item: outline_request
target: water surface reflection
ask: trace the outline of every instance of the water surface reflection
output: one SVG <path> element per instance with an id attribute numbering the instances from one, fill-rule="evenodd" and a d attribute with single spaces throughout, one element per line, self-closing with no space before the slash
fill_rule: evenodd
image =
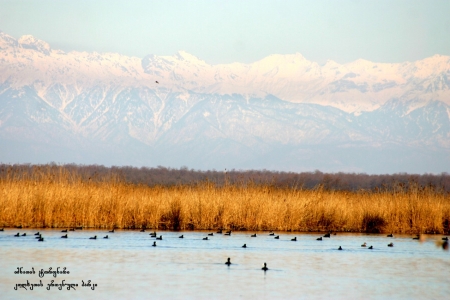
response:
<path id="1" fill-rule="evenodd" d="M 55 298 L 102 299 L 116 298 L 129 299 L 195 299 L 266 298 L 299 299 L 350 298 L 383 299 L 389 298 L 414 299 L 447 298 L 450 291 L 450 280 L 448 274 L 450 263 L 450 253 L 437 247 L 432 239 L 421 244 L 408 235 L 389 238 L 385 235 L 339 234 L 316 242 L 317 234 L 281 233 L 279 241 L 265 232 L 257 233 L 257 237 L 250 237 L 251 233 L 234 233 L 230 236 L 215 234 L 204 240 L 208 232 L 159 232 L 164 238 L 157 241 L 157 247 L 151 246 L 155 240 L 146 232 L 118 230 L 114 233 L 96 230 L 82 230 L 68 233 L 68 239 L 62 239 L 60 230 L 39 230 L 44 237 L 44 242 L 38 242 L 32 234 L 38 230 L 6 230 L 0 236 L 1 257 L 0 286 L 2 299 Z M 17 267 L 36 270 L 60 267 L 65 267 L 70 271 L 69 275 L 40 278 L 36 275 L 25 275 L 13 274 Z M 59 283 L 63 281 L 81 284 L 82 280 L 98 284 L 95 290 L 80 286 L 75 290 L 46 290 L 46 286 L 52 279 Z M 45 286 L 32 291 L 23 289 L 13 290 L 17 283 L 27 282 L 42 282 Z M 13 237 L 17 231 L 27 233 L 27 237 Z M 375 248 L 371 250 L 360 246 L 365 242 Z M 266 272 L 261 270 L 264 261 L 270 269 Z M 232 265 L 228 267 L 225 263 L 230 256 Z M 386 247 L 389 242 L 394 242 L 394 247 Z M 97 240 L 88 239 L 97 234 Z M 296 236 L 297 242 L 290 241 Z M 336 250 L 342 245 L 343 251 Z M 245 242 L 247 248 L 241 248 Z M 184 239 L 178 238 L 183 233 Z M 109 238 L 103 239 L 106 234 Z"/>

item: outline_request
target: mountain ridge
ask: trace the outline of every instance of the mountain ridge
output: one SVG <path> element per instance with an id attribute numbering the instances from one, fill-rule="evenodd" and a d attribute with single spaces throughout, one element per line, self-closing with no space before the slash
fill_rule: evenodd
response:
<path id="1" fill-rule="evenodd" d="M 353 171 L 374 173 L 397 172 L 443 172 L 450 169 L 450 100 L 448 96 L 450 83 L 450 57 L 436 56 L 412 63 L 380 64 L 362 60 L 343 65 L 330 61 L 322 66 L 308 60 L 299 53 L 288 55 L 272 55 L 251 64 L 234 64 L 211 65 L 182 50 L 173 56 L 148 55 L 142 59 L 113 53 L 65 52 L 53 49 L 46 43 L 31 36 L 14 39 L 0 31 L 0 155 L 2 162 L 24 162 L 45 163 L 49 161 L 125 165 L 163 165 L 171 167 L 188 166 L 203 169 L 250 168 L 298 171 L 321 169 L 325 171 Z"/>

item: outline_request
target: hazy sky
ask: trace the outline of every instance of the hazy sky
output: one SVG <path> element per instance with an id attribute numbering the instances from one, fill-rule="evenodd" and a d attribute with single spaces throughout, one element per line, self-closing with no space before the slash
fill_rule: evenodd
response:
<path id="1" fill-rule="evenodd" d="M 328 58 L 343 64 L 361 58 L 377 62 L 394 62 L 413 61 L 437 54 L 450 55 L 450 1 L 391 1 L 261 1 L 110 1 L 32 1 L 2 0 L 0 4 L 0 30 L 16 38 L 29 34 L 46 41 L 55 49 L 84 51 L 115 52 L 132 56 L 143 57 L 148 54 L 172 55 L 179 50 L 184 50 L 212 64 L 236 62 L 251 63 L 271 54 L 287 54 L 299 52 L 310 60 L 324 63 Z"/>

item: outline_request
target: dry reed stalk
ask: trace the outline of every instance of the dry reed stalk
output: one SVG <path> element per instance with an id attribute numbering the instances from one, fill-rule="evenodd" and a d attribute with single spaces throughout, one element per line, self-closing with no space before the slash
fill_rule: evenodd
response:
<path id="1" fill-rule="evenodd" d="M 30 176 L 17 176 L 13 174 L 5 179 L 0 180 L 0 227 L 44 227 L 63 228 L 80 226 L 94 228 L 134 228 L 208 230 L 220 228 L 237 230 L 322 231 L 428 233 L 448 233 L 450 229 L 450 200 L 442 193 L 438 193 L 430 189 L 414 188 L 408 191 L 388 192 L 351 192 L 325 191 L 320 187 L 314 190 L 302 190 L 275 188 L 269 185 L 260 186 L 249 184 L 245 186 L 227 185 L 219 187 L 207 182 L 192 186 L 152 187 L 123 183 L 114 176 L 102 181 L 83 180 L 76 174 L 71 174 L 62 170 L 55 175 L 44 170 L 38 170 Z"/>

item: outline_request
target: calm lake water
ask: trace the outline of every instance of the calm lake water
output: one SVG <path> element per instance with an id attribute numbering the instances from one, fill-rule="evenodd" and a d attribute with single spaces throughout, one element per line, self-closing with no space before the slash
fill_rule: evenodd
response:
<path id="1" fill-rule="evenodd" d="M 267 299 L 393 299 L 448 299 L 450 292 L 450 252 L 436 246 L 435 240 L 441 240 L 442 236 L 431 236 L 423 243 L 413 240 L 411 235 L 400 235 L 390 239 L 384 235 L 350 234 L 339 233 L 321 241 L 316 240 L 321 234 L 286 233 L 278 232 L 280 239 L 276 239 L 267 232 L 258 232 L 256 237 L 249 237 L 253 232 L 234 232 L 229 236 L 214 233 L 208 240 L 203 240 L 208 232 L 179 232 L 159 231 L 164 240 L 156 240 L 149 236 L 150 231 L 144 232 L 117 229 L 115 233 L 97 230 L 80 230 L 68 233 L 68 239 L 61 239 L 61 230 L 5 229 L 0 235 L 0 290 L 2 299 L 73 299 L 204 299 L 232 299 L 236 298 Z M 39 270 L 49 271 L 50 266 L 53 270 L 66 268 L 69 274 L 46 274 L 39 278 Z M 65 285 L 60 291 L 57 286 L 47 287 L 52 283 L 79 284 L 68 291 Z M 32 289 L 16 288 L 16 284 L 26 284 L 43 284 Z M 14 274 L 20 266 L 23 272 L 34 269 L 35 274 Z M 38 242 L 34 235 L 39 230 L 45 242 Z M 373 246 L 373 250 L 361 247 L 364 242 Z M 26 233 L 25 237 L 13 237 L 17 232 Z M 269 269 L 266 273 L 261 269 L 265 261 Z M 232 262 L 230 266 L 224 265 L 229 256 Z M 97 234 L 97 240 L 88 239 Z M 395 247 L 386 247 L 392 241 Z M 151 247 L 155 240 L 158 246 Z M 90 281 L 91 286 L 82 286 Z M 248 248 L 241 248 L 245 242 Z M 102 239 L 107 234 L 110 239 Z M 183 233 L 184 239 L 178 238 Z M 296 236 L 297 242 L 291 241 Z M 337 250 L 340 245 L 343 251 Z"/>

